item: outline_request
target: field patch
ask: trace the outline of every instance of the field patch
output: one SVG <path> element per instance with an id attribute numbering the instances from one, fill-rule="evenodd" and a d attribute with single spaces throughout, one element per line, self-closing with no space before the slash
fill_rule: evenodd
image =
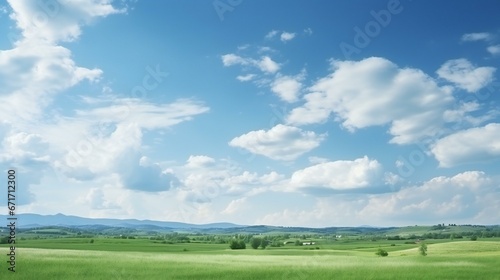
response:
<path id="1" fill-rule="evenodd" d="M 19 248 L 17 273 L 8 276 L 13 279 L 188 279 L 281 279 L 291 280 L 320 279 L 472 279 L 496 279 L 500 274 L 498 242 L 487 242 L 452 242 L 442 244 L 433 244 L 429 246 L 429 256 L 423 257 L 418 255 L 415 249 L 393 252 L 387 257 L 378 257 L 373 253 L 344 250 L 344 256 L 337 250 L 303 250 L 297 249 L 257 250 L 234 250 L 220 249 L 211 251 L 191 252 L 150 252 L 56 249 L 32 248 Z M 478 248 L 489 247 L 488 251 L 497 255 L 478 255 L 468 256 L 465 252 L 474 246 Z M 458 251 L 463 253 L 451 255 L 447 254 Z M 406 256 L 399 256 L 404 252 Z"/>

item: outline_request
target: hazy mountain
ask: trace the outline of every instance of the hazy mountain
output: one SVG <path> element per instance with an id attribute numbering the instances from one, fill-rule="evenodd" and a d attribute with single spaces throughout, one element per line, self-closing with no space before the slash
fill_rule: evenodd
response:
<path id="1" fill-rule="evenodd" d="M 43 226 L 74 226 L 95 225 L 99 225 L 117 227 L 124 227 L 135 228 L 139 227 L 144 228 L 150 227 L 152 228 L 156 227 L 178 229 L 199 229 L 222 228 L 222 229 L 229 228 L 241 227 L 243 226 L 230 223 L 191 224 L 187 223 L 146 220 L 128 219 L 90 218 L 86 218 L 61 214 L 51 215 L 27 214 L 17 214 L 17 227 L 22 228 L 27 228 Z M 5 221 L 8 215 L 0 215 L 0 219 Z"/>

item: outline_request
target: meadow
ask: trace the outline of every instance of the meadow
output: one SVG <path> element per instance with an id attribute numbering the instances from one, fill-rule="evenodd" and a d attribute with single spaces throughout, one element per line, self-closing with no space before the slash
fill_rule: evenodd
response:
<path id="1" fill-rule="evenodd" d="M 128 239 L 96 238 L 92 244 L 88 238 L 56 238 L 52 239 L 24 240 L 17 249 L 16 273 L 8 272 L 5 261 L 0 274 L 2 279 L 32 279 L 227 279 L 283 279 L 292 280 L 315 279 L 500 279 L 500 240 L 495 237 L 477 241 L 427 240 L 428 256 L 419 255 L 418 244 L 406 244 L 401 241 L 382 240 L 378 241 L 355 240 L 322 244 L 320 239 L 315 246 L 297 246 L 289 245 L 277 248 L 232 250 L 225 244 L 184 243 L 178 244 L 162 244 L 146 239 Z M 389 256 L 385 257 L 376 256 L 375 251 L 379 248 L 389 251 Z M 3 244 L 2 252 L 8 251 Z"/>

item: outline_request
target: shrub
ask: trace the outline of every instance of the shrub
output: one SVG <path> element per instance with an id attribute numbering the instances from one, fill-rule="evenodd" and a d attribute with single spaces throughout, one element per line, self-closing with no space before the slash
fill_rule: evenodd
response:
<path id="1" fill-rule="evenodd" d="M 425 256 L 427 255 L 427 245 L 424 243 L 422 243 L 419 248 L 420 255 Z"/>
<path id="2" fill-rule="evenodd" d="M 473 241 L 477 241 L 477 236 L 474 235 L 470 237 L 470 240 Z"/>
<path id="3" fill-rule="evenodd" d="M 231 240 L 230 244 L 230 248 L 234 250 L 235 249 L 246 249 L 246 245 L 244 241 L 245 240 L 240 240 L 234 239 L 232 240 Z"/>
<path id="4" fill-rule="evenodd" d="M 379 248 L 375 254 L 382 257 L 388 256 L 388 252 L 386 250 Z"/>

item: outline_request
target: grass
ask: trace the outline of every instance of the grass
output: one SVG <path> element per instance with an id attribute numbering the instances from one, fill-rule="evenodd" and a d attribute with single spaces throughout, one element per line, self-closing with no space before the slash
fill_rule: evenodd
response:
<path id="1" fill-rule="evenodd" d="M 11 279 L 200 279 L 282 279 L 293 280 L 318 279 L 500 279 L 500 241 L 462 241 L 428 244 L 428 256 L 424 257 L 418 255 L 417 244 L 397 244 L 391 247 L 389 242 L 371 242 L 363 241 L 347 243 L 321 244 L 321 250 L 310 250 L 304 246 L 289 246 L 285 248 L 233 250 L 228 249 L 226 244 L 217 245 L 192 243 L 180 244 L 158 244 L 145 239 L 127 240 L 98 238 L 93 244 L 88 243 L 89 239 L 77 238 L 61 238 L 41 240 L 25 240 L 17 250 L 17 273 L 8 272 L 4 260 L 0 274 L 0 278 L 4 280 L 4 274 L 9 274 Z M 374 253 L 379 246 L 389 251 L 389 257 L 377 257 Z M 2 247 L 0 255 L 5 255 L 6 250 Z"/>

